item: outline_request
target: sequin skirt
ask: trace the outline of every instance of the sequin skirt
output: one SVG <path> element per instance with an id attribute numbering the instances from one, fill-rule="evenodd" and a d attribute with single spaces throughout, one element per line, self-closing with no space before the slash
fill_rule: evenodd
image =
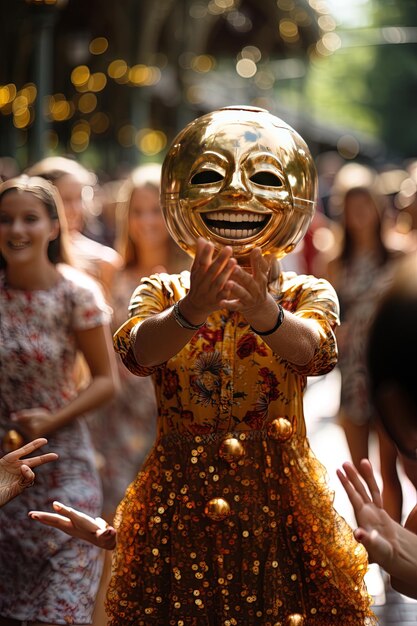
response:
<path id="1" fill-rule="evenodd" d="M 367 567 L 367 554 L 363 547 L 355 541 L 351 529 L 333 508 L 333 494 L 327 488 L 325 470 L 312 453 L 306 439 L 295 436 L 284 442 L 266 430 L 234 433 L 214 433 L 202 436 L 171 434 L 159 440 L 119 506 L 115 522 L 118 532 L 118 542 L 113 561 L 113 575 L 107 598 L 107 607 L 111 625 L 160 626 L 253 626 L 362 626 L 376 623 L 363 580 Z"/>

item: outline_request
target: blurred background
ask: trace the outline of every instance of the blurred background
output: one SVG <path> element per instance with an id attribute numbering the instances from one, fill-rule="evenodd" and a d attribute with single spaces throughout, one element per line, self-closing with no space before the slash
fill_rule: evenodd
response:
<path id="1" fill-rule="evenodd" d="M 242 103 L 263 106 L 289 123 L 306 139 L 314 155 L 333 150 L 344 160 L 357 160 L 382 167 L 397 165 L 417 155 L 417 125 L 414 121 L 414 102 L 417 95 L 417 24 L 414 0 L 238 0 L 37 0 L 1 0 L 3 20 L 0 25 L 0 155 L 14 160 L 20 170 L 49 154 L 75 155 L 83 164 L 107 176 L 117 176 L 137 164 L 151 160 L 161 160 L 172 137 L 192 118 L 223 105 Z"/>

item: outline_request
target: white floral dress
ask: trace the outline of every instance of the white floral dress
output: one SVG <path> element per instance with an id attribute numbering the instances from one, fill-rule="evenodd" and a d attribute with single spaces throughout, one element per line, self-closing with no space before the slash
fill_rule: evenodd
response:
<path id="1" fill-rule="evenodd" d="M 98 548 L 29 519 L 27 514 L 30 509 L 52 510 L 52 502 L 58 499 L 95 517 L 101 510 L 101 489 L 95 466 L 93 450 L 88 429 L 82 417 L 48 436 L 49 443 L 42 450 L 58 452 L 59 460 L 37 468 L 35 485 L 0 509 L 0 617 L 59 624 L 85 624 L 90 622 L 101 571 Z M 53 411 L 71 401 L 77 394 L 73 372 L 76 355 L 75 330 L 93 328 L 109 321 L 109 314 L 100 291 L 91 278 L 72 268 L 61 264 L 58 268 L 62 277 L 55 286 L 47 290 L 28 291 L 11 289 L 6 286 L 4 273 L 0 272 L 0 438 L 11 427 L 10 416 L 14 411 L 43 406 Z"/>

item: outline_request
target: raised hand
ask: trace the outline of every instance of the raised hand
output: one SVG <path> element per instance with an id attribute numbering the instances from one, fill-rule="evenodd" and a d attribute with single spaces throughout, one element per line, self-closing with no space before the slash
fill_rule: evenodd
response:
<path id="1" fill-rule="evenodd" d="M 86 514 L 56 501 L 52 504 L 56 513 L 50 513 L 42 511 L 30 511 L 28 514 L 31 519 L 39 521 L 46 525 L 54 527 L 62 531 L 71 536 L 79 538 L 105 549 L 112 550 L 116 544 L 116 530 L 103 519 L 99 517 L 93 518 Z"/>
<path id="2" fill-rule="evenodd" d="M 360 466 L 360 474 L 352 463 L 347 462 L 343 464 L 344 473 L 339 469 L 337 475 L 343 486 L 353 507 L 356 519 L 359 527 L 354 533 L 357 540 L 361 542 L 367 550 L 371 562 L 377 562 L 389 572 L 396 554 L 399 550 L 398 533 L 398 525 L 382 507 L 382 500 L 380 491 L 375 479 L 371 463 L 366 459 L 362 459 Z"/>
<path id="3" fill-rule="evenodd" d="M 222 308 L 226 308 L 230 310 L 241 311 L 250 324 L 261 330 L 273 327 L 276 322 L 278 311 L 277 305 L 268 291 L 268 280 L 270 269 L 270 262 L 262 254 L 260 248 L 256 248 L 251 251 L 250 257 L 251 265 L 251 273 L 239 266 L 234 267 L 230 277 L 224 287 L 227 296 L 221 300 L 220 304 Z"/>
<path id="4" fill-rule="evenodd" d="M 47 443 L 47 439 L 43 438 L 38 438 L 0 458 L 0 506 L 2 506 L 7 502 L 19 494 L 26 488 L 32 486 L 35 479 L 35 475 L 31 468 L 37 467 L 42 464 L 56 460 L 59 456 L 54 453 L 50 453 L 25 459 L 20 458 L 31 453 Z"/>
<path id="5" fill-rule="evenodd" d="M 11 421 L 17 425 L 19 429 L 25 434 L 27 438 L 38 437 L 42 435 L 48 434 L 55 429 L 52 413 L 46 409 L 40 407 L 38 408 L 25 409 L 16 412 L 11 415 Z"/>
<path id="6" fill-rule="evenodd" d="M 190 272 L 190 290 L 181 303 L 181 313 L 192 323 L 204 322 L 208 314 L 221 307 L 220 302 L 228 293 L 225 286 L 232 273 L 237 265 L 237 261 L 232 257 L 233 251 L 229 245 L 225 247 L 215 256 L 215 245 L 200 237 L 197 242 L 196 254 Z"/>

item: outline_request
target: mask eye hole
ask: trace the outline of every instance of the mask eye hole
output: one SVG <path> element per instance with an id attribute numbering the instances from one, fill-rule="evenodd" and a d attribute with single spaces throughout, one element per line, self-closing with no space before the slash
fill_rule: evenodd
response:
<path id="1" fill-rule="evenodd" d="M 281 187 L 282 183 L 281 179 L 275 174 L 269 171 L 260 171 L 253 174 L 250 178 L 251 182 L 255 183 L 255 184 L 263 186 L 276 187 Z"/>
<path id="2" fill-rule="evenodd" d="M 223 175 L 218 172 L 214 170 L 201 170 L 192 176 L 191 180 L 191 184 L 201 185 L 219 182 L 223 180 Z"/>

